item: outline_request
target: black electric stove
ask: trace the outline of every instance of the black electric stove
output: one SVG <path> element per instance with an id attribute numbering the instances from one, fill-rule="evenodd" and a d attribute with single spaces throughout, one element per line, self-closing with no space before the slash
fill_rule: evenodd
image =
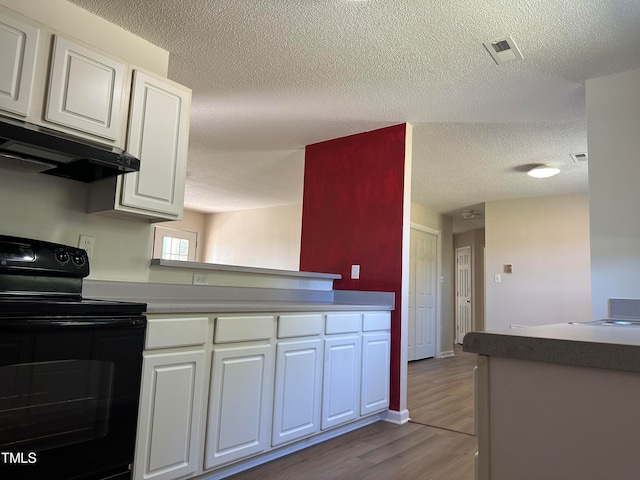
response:
<path id="1" fill-rule="evenodd" d="M 82 298 L 82 281 L 89 273 L 89 260 L 85 251 L 76 247 L 17 237 L 0 235 L 0 452 L 0 478 L 45 478 L 49 480 L 131 480 L 134 455 L 146 320 L 146 304 Z"/>

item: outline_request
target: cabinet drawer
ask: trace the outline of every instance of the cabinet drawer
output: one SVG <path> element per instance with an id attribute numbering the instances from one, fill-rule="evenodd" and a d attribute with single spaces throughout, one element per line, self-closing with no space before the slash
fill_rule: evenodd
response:
<path id="1" fill-rule="evenodd" d="M 148 322 L 146 336 L 146 349 L 154 349 L 206 344 L 207 339 L 208 321 L 208 317 L 194 317 L 190 318 L 150 318 Z"/>
<path id="2" fill-rule="evenodd" d="M 322 331 L 322 314 L 302 314 L 298 315 L 280 315 L 278 318 L 278 323 L 277 338 L 283 338 L 320 335 Z"/>
<path id="3" fill-rule="evenodd" d="M 365 313 L 363 321 L 363 331 L 375 331 L 390 330 L 391 320 L 390 312 L 377 312 L 373 313 Z"/>
<path id="4" fill-rule="evenodd" d="M 224 343 L 259 340 L 267 340 L 273 337 L 273 326 L 274 316 L 246 316 L 218 317 L 216 320 L 214 343 Z"/>
<path id="5" fill-rule="evenodd" d="M 335 314 L 327 314 L 326 319 L 326 326 L 325 333 L 328 334 L 353 333 L 361 331 L 362 315 L 359 313 L 337 313 Z"/>

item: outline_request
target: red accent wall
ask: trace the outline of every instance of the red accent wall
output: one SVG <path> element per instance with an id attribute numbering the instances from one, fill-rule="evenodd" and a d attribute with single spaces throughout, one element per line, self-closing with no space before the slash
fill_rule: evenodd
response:
<path id="1" fill-rule="evenodd" d="M 339 273 L 343 279 L 334 282 L 334 289 L 394 292 L 396 308 L 392 314 L 391 341 L 391 409 L 399 411 L 400 383 L 401 297 L 402 271 L 402 236 L 406 124 L 394 126 L 306 146 L 305 161 L 300 269 L 304 271 Z M 354 263 L 361 266 L 360 279 L 351 281 L 351 267 Z"/>

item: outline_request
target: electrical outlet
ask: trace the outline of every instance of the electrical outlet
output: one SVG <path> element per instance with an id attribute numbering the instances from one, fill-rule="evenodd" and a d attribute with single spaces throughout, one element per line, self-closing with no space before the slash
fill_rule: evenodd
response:
<path id="1" fill-rule="evenodd" d="M 194 273 L 193 278 L 193 285 L 208 285 L 208 274 Z"/>
<path id="2" fill-rule="evenodd" d="M 93 257 L 93 253 L 95 238 L 91 236 L 80 234 L 79 240 L 78 247 L 84 249 L 87 253 L 88 258 L 90 259 Z"/>

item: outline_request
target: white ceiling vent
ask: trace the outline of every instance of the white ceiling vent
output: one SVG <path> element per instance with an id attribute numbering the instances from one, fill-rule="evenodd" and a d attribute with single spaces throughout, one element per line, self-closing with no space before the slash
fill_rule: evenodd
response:
<path id="1" fill-rule="evenodd" d="M 582 153 L 578 153 L 570 154 L 570 155 L 572 159 L 575 163 L 583 163 L 588 161 L 588 157 L 586 152 Z"/>
<path id="2" fill-rule="evenodd" d="M 496 63 L 499 65 L 508 62 L 522 59 L 523 57 L 513 39 L 509 36 L 489 42 L 484 42 L 483 44 Z"/>

